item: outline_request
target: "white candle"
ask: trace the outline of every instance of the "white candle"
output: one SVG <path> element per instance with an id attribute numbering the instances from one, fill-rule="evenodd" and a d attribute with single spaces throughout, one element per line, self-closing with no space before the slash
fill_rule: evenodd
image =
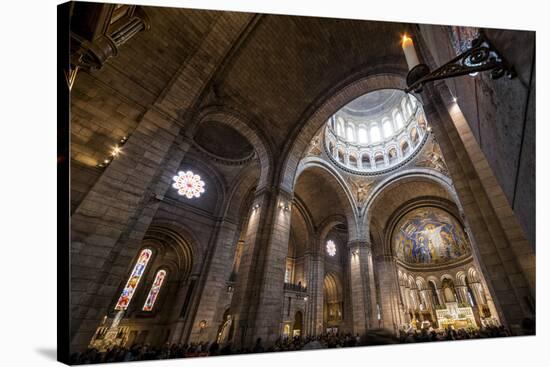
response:
<path id="1" fill-rule="evenodd" d="M 408 66 L 409 70 L 410 70 L 420 63 L 417 55 L 415 50 L 412 38 L 411 38 L 406 35 L 404 35 L 402 39 L 402 47 Z"/>

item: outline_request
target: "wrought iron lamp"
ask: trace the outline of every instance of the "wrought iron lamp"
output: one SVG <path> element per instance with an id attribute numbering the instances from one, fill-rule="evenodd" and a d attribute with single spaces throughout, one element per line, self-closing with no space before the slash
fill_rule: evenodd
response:
<path id="1" fill-rule="evenodd" d="M 514 69 L 490 42 L 481 29 L 478 37 L 472 40 L 470 48 L 448 62 L 432 71 L 430 71 L 427 65 L 419 62 L 414 47 L 412 39 L 405 34 L 402 39 L 402 46 L 409 68 L 409 72 L 406 79 L 407 87 L 404 92 L 413 92 L 418 93 L 422 92 L 424 85 L 429 82 L 486 71 L 490 71 L 490 77 L 493 79 L 498 79 L 504 76 L 511 79 L 517 75 Z"/>

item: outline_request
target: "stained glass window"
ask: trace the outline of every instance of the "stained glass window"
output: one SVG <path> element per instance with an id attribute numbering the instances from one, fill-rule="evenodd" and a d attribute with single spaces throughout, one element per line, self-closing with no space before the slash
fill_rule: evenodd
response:
<path id="1" fill-rule="evenodd" d="M 336 246 L 333 240 L 328 240 L 326 245 L 326 249 L 329 256 L 335 256 L 336 252 Z"/>
<path id="2" fill-rule="evenodd" d="M 166 270 L 159 270 L 156 275 L 144 305 L 143 307 L 143 311 L 150 311 L 153 309 L 155 302 L 157 298 L 166 276 Z"/>
<path id="3" fill-rule="evenodd" d="M 177 176 L 174 176 L 173 179 L 175 182 L 172 187 L 178 190 L 178 194 L 186 197 L 190 199 L 194 197 L 197 198 L 201 196 L 201 194 L 205 192 L 204 188 L 205 184 L 201 179 L 199 175 L 195 174 L 191 171 L 184 172 L 180 171 Z"/>
<path id="4" fill-rule="evenodd" d="M 126 310 L 133 296 L 141 278 L 148 263 L 152 255 L 152 250 L 148 249 L 142 250 L 129 278 L 121 294 L 115 307 L 115 310 Z"/>

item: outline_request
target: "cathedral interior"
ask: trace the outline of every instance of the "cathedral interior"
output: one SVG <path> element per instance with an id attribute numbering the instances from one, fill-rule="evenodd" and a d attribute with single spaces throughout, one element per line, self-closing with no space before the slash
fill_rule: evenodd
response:
<path id="1" fill-rule="evenodd" d="M 502 327 L 510 336 L 535 333 L 525 326 L 535 319 L 535 32 L 146 6 L 71 2 L 65 8 L 70 19 L 70 64 L 65 72 L 70 93 L 70 215 L 71 227 L 70 350 L 79 353 L 93 347 L 102 352 L 116 346 L 214 343 L 240 350 L 252 349 L 260 341 L 266 350 L 282 340 L 318 337 L 325 334 L 361 336 L 380 329 L 396 337 L 425 329 L 436 332 Z M 418 58 L 433 70 L 465 51 L 481 31 L 515 69 L 514 77 L 496 78 L 487 70 L 425 84 L 422 91 L 407 91 L 408 55 L 404 55 L 405 43 L 413 39 Z"/>

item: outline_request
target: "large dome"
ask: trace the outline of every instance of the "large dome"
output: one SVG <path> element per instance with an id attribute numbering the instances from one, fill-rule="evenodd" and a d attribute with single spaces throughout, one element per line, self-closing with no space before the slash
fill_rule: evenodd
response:
<path id="1" fill-rule="evenodd" d="M 423 110 L 419 101 L 413 96 L 397 89 L 384 89 L 372 92 L 359 97 L 345 105 L 328 120 L 325 132 L 325 143 L 330 157 L 340 167 L 354 172 L 367 173 L 380 173 L 396 167 L 414 155 L 425 141 L 427 125 Z"/>
<path id="2" fill-rule="evenodd" d="M 411 210 L 400 219 L 393 232 L 393 244 L 395 255 L 403 263 L 411 265 L 441 265 L 451 263 L 466 257 L 471 253 L 469 244 L 461 225 L 452 215 L 441 209 L 434 207 L 425 207 Z"/>

